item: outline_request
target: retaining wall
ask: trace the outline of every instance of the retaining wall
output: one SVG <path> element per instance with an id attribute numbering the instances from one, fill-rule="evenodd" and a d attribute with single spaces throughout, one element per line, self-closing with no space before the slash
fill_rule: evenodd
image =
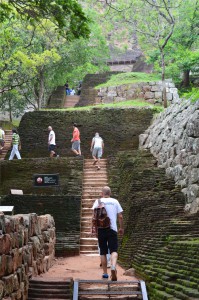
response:
<path id="1" fill-rule="evenodd" d="M 29 277 L 37 275 L 47 271 L 52 266 L 54 258 L 55 232 L 54 221 L 51 215 L 38 216 L 34 214 L 7 216 L 0 212 L 0 289 L 0 299 L 28 299 Z"/>
<path id="2" fill-rule="evenodd" d="M 118 85 L 120 86 L 102 87 L 97 90 L 97 95 L 95 98 L 95 104 L 102 103 L 112 103 L 135 99 L 143 99 L 152 104 L 157 104 L 162 105 L 162 101 L 163 87 L 162 80 L 157 82 L 144 82 L 128 84 Z M 179 101 L 178 91 L 171 79 L 166 79 L 166 95 L 168 103 L 174 103 Z"/>
<path id="3" fill-rule="evenodd" d="M 56 256 L 70 256 L 79 254 L 80 224 L 81 198 L 80 196 L 66 196 L 54 195 L 50 196 L 38 195 L 9 195 L 4 197 L 1 202 L 1 205 L 13 205 L 15 213 L 27 213 L 31 211 L 38 214 L 42 214 L 47 213 L 52 215 L 55 221 L 56 231 L 56 244 L 55 246 Z"/>
<path id="4" fill-rule="evenodd" d="M 60 156 L 72 156 L 74 155 L 71 150 L 71 142 L 73 127 L 72 125 L 75 121 L 79 126 L 81 137 L 81 146 L 83 157 L 91 157 L 90 149 L 91 141 L 96 131 L 99 132 L 105 143 L 105 150 L 104 155 L 106 156 L 115 152 L 116 151 L 134 148 L 138 148 L 138 136 L 146 130 L 150 124 L 153 116 L 153 110 L 149 108 L 134 108 L 114 109 L 92 109 L 88 111 L 45 111 L 26 113 L 22 118 L 19 128 L 22 144 L 22 148 L 21 152 L 22 158 L 29 157 L 46 157 L 50 155 L 47 148 L 48 134 L 47 126 L 52 125 L 56 135 L 57 150 Z"/>
<path id="5" fill-rule="evenodd" d="M 187 214 L 184 210 L 185 198 L 179 187 L 176 187 L 174 180 L 165 175 L 165 170 L 160 168 L 156 167 L 156 159 L 147 151 L 133 151 L 120 153 L 115 157 L 109 158 L 108 163 L 108 172 L 109 184 L 112 188 L 113 196 L 119 200 L 124 210 L 124 238 L 120 241 L 119 256 L 119 260 L 122 265 L 127 268 L 134 268 L 139 275 L 147 281 L 147 287 L 150 299 L 154 300 L 161 299 L 197 299 L 199 296 L 198 281 L 199 283 L 198 262 L 199 224 L 199 213 L 192 215 Z"/>

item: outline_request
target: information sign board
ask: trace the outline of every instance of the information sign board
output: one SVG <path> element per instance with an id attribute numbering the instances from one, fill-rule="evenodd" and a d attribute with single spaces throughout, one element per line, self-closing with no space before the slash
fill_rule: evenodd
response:
<path id="1" fill-rule="evenodd" d="M 59 174 L 34 174 L 33 177 L 33 183 L 34 187 L 46 187 L 55 186 L 55 187 L 59 186 Z"/>

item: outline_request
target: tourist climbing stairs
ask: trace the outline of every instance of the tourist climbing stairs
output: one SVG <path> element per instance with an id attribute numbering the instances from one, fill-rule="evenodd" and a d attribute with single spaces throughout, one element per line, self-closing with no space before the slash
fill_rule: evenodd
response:
<path id="1" fill-rule="evenodd" d="M 28 296 L 28 300 L 37 300 L 44 299 L 49 300 L 47 299 L 59 300 L 63 299 L 67 300 L 71 300 L 72 299 L 73 289 L 73 281 L 72 279 L 60 280 L 62 279 L 48 280 L 43 280 L 40 278 L 30 279 L 29 285 Z"/>
<path id="2" fill-rule="evenodd" d="M 5 143 L 3 148 L 0 153 L 0 160 L 4 160 L 8 151 L 8 149 L 9 151 L 11 147 L 12 135 L 12 130 L 5 130 Z"/>
<path id="3" fill-rule="evenodd" d="M 133 281 L 119 281 L 99 280 L 74 280 L 73 300 L 87 300 L 91 299 L 96 300 L 106 299 L 125 300 L 129 299 L 138 300 L 148 300 L 145 282 L 141 280 Z"/>
<path id="4" fill-rule="evenodd" d="M 107 185 L 108 181 L 107 176 L 106 163 L 106 159 L 101 159 L 100 164 L 100 170 L 97 169 L 97 165 L 93 165 L 94 159 L 85 159 L 84 162 L 83 188 L 82 195 L 81 223 L 80 249 L 80 254 L 84 254 L 91 255 L 95 254 L 97 255 L 100 253 L 98 252 L 97 239 L 91 236 L 92 208 L 94 201 L 100 197 L 101 191 L 103 186 Z"/>

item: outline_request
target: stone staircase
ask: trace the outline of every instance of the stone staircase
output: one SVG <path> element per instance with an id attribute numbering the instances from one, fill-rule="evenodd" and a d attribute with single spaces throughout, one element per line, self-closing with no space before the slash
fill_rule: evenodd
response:
<path id="1" fill-rule="evenodd" d="M 5 144 L 1 154 L 0 155 L 0 160 L 4 160 L 8 151 L 9 150 L 11 146 L 12 136 L 12 130 L 5 130 Z"/>
<path id="2" fill-rule="evenodd" d="M 97 238 L 91 237 L 91 230 L 92 212 L 93 214 L 92 208 L 94 201 L 99 198 L 103 186 L 107 185 L 108 181 L 107 176 L 106 163 L 106 159 L 102 159 L 100 165 L 101 169 L 97 171 L 97 167 L 93 165 L 93 159 L 85 159 L 84 162 L 83 189 L 82 187 L 82 200 L 81 219 L 81 223 L 80 246 L 80 254 L 86 254 L 90 255 L 94 254 L 99 255 L 97 242 Z"/>
<path id="3" fill-rule="evenodd" d="M 28 296 L 28 300 L 34 300 L 47 299 L 59 300 L 63 299 L 68 300 L 72 300 L 72 296 L 73 290 L 72 292 L 73 286 L 73 280 L 69 278 L 70 279 L 62 280 L 63 279 L 45 280 L 40 278 L 30 279 L 29 285 Z"/>
<path id="4" fill-rule="evenodd" d="M 63 107 L 66 108 L 75 107 L 76 105 L 79 101 L 80 96 L 76 95 L 67 95 L 65 98 L 64 104 Z"/>

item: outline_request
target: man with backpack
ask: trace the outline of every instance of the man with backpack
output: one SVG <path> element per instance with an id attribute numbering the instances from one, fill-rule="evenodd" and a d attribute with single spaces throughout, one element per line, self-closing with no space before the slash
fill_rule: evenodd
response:
<path id="1" fill-rule="evenodd" d="M 123 213 L 122 215 L 123 210 L 121 206 L 117 200 L 110 197 L 111 193 L 110 187 L 106 186 L 102 190 L 102 197 L 94 202 L 92 209 L 94 211 L 92 223 L 92 234 L 96 234 L 98 238 L 98 242 L 100 250 L 101 260 L 103 271 L 102 279 L 108 279 L 107 268 L 107 261 L 106 254 L 108 254 L 108 249 L 110 250 L 111 258 L 111 281 L 117 281 L 117 272 L 116 267 L 118 255 L 117 250 L 118 252 L 118 247 L 117 224 L 117 217 L 119 222 L 119 234 L 124 235 L 123 222 Z"/>

